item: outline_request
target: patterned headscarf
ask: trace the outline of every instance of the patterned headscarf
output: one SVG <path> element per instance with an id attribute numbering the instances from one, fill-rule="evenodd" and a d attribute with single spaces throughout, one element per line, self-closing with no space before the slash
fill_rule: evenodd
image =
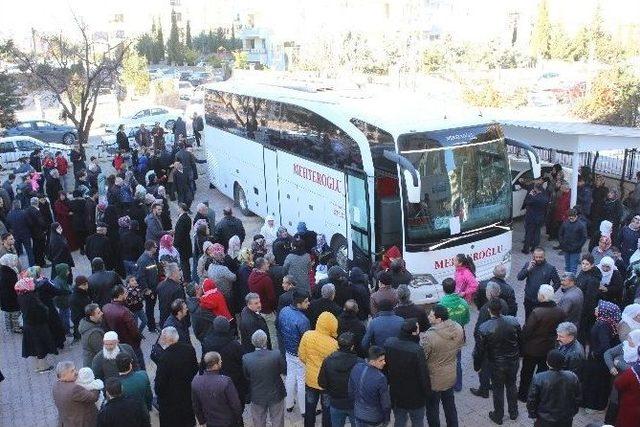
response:
<path id="1" fill-rule="evenodd" d="M 614 335 L 618 333 L 618 324 L 621 319 L 621 312 L 619 307 L 615 304 L 611 302 L 603 300 L 600 300 L 597 307 L 598 311 L 597 320 L 601 321 L 608 325 Z"/>
<path id="2" fill-rule="evenodd" d="M 118 219 L 118 224 L 120 228 L 126 229 L 130 229 L 131 221 L 131 220 L 129 216 L 123 216 Z"/>
<path id="3" fill-rule="evenodd" d="M 35 284 L 33 279 L 31 278 L 25 277 L 17 281 L 14 287 L 16 293 L 21 294 L 34 291 L 35 287 Z"/>
<path id="4" fill-rule="evenodd" d="M 214 243 L 212 246 L 212 253 L 211 255 L 213 259 L 219 262 L 223 261 L 225 256 L 225 251 L 223 246 L 222 245 L 218 243 Z"/>
<path id="5" fill-rule="evenodd" d="M 173 248 L 173 238 L 174 237 L 169 234 L 164 234 L 160 239 L 160 247 L 169 250 Z"/>

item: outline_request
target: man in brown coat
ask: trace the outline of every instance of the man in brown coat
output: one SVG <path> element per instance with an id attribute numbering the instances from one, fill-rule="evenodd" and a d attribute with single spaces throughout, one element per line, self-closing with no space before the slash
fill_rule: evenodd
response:
<path id="1" fill-rule="evenodd" d="M 76 384 L 77 373 L 75 365 L 72 361 L 62 361 L 57 364 L 56 368 L 56 372 L 58 380 L 53 387 L 53 398 L 58 411 L 58 427 L 94 427 L 97 422 L 97 409 L 95 403 L 98 399 L 99 394 L 99 390 L 88 390 L 81 386 Z"/>
<path id="2" fill-rule="evenodd" d="M 464 344 L 464 335 L 462 327 L 456 322 L 450 319 L 447 308 L 437 303 L 427 317 L 431 326 L 422 337 L 421 344 L 425 353 L 432 391 L 427 399 L 427 418 L 429 426 L 439 426 L 439 406 L 441 400 L 448 426 L 458 425 L 453 386 L 456 380 L 457 353 Z"/>

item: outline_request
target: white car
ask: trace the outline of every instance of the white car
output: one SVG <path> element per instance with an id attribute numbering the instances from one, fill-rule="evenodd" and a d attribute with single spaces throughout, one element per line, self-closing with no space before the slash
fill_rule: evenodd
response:
<path id="1" fill-rule="evenodd" d="M 0 138 L 0 169 L 13 169 L 19 166 L 19 159 L 30 156 L 33 151 L 37 148 L 50 152 L 54 155 L 59 150 L 68 157 L 70 150 L 70 146 L 59 143 L 47 143 L 28 136 L 11 136 L 9 137 Z"/>
<path id="2" fill-rule="evenodd" d="M 126 129 L 136 128 L 143 124 L 150 128 L 157 122 L 158 122 L 167 129 L 171 130 L 176 119 L 185 115 L 183 111 L 163 106 L 150 106 L 139 110 L 129 116 L 122 117 L 118 122 L 106 125 L 104 130 L 108 133 L 116 133 L 120 124 L 123 124 Z"/>
<path id="3" fill-rule="evenodd" d="M 194 94 L 195 87 L 189 82 L 187 81 L 179 81 L 178 84 L 178 90 L 179 96 L 181 100 L 187 100 L 191 99 Z"/>

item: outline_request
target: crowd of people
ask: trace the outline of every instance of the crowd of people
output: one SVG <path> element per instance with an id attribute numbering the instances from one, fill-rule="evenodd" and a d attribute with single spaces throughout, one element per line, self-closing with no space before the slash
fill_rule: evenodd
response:
<path id="1" fill-rule="evenodd" d="M 523 401 L 536 426 L 570 426 L 580 407 L 603 413 L 604 421 L 621 427 L 636 426 L 640 415 L 640 305 L 637 301 L 640 219 L 637 209 L 613 221 L 597 192 L 610 194 L 597 178 L 587 210 L 585 197 L 563 217 L 555 216 L 566 188 L 559 171 L 542 182 L 533 182 L 527 200 L 525 249 L 533 258 L 517 272 L 517 279 L 524 282 L 524 324 L 516 317 L 519 305 L 505 266 L 498 264 L 489 280 L 478 281 L 473 260 L 463 253 L 454 257 L 455 274 L 442 282 L 444 297 L 428 309 L 411 302 L 411 276 L 397 247 L 389 247 L 371 270 L 341 268 L 325 237 L 300 222 L 292 233 L 269 216 L 258 233 L 248 240 L 242 221 L 227 207 L 218 220 L 212 207 L 200 202 L 191 214 L 191 198 L 184 199 L 185 185 L 194 195 L 198 161 L 180 133 L 171 149 L 152 133 L 147 144 L 143 138 L 140 156 L 114 157 L 115 174 L 105 174 L 96 158 L 71 157 L 72 170 L 62 155 L 36 152 L 1 187 L 0 304 L 8 331 L 22 335 L 22 357 L 34 357 L 36 373 L 56 372 L 53 396 L 62 426 L 150 426 L 150 411 L 157 409 L 161 426 L 242 426 L 246 406 L 251 426 L 283 426 L 285 413 L 297 410 L 308 427 L 320 422 L 326 427 L 387 425 L 393 416 L 395 426 L 439 426 L 441 405 L 448 426 L 458 426 L 456 395 L 463 387 L 462 350 L 468 335 L 474 334 L 473 363 L 480 384 L 469 391 L 479 398 L 493 397 L 493 410 L 487 415 L 494 424 L 519 419 L 518 400 Z M 546 219 L 549 236 L 556 234 L 566 262 L 562 272 L 546 261 L 545 252 L 539 245 L 540 226 Z M 82 349 L 82 368 L 63 360 L 54 368 L 47 357 L 76 342 Z M 76 250 L 91 263 L 91 272 L 77 271 L 72 254 Z M 170 217 L 171 185 L 177 192 L 178 218 Z M 145 370 L 150 361 L 157 366 L 153 384 Z M 60 177 L 72 172 L 75 183 L 71 189 Z M 143 354 L 141 341 L 152 340 L 151 353 Z M 471 331 L 471 313 L 477 309 L 477 320 Z M 594 247 L 583 251 L 590 238 Z"/>

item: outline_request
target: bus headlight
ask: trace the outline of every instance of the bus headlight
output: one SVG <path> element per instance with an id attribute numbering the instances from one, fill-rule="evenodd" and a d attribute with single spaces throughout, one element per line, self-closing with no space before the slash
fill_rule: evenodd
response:
<path id="1" fill-rule="evenodd" d="M 507 264 L 511 262 L 512 255 L 512 251 L 510 250 L 504 254 L 502 258 L 502 262 L 503 264 Z"/>
<path id="2" fill-rule="evenodd" d="M 437 285 L 438 281 L 430 274 L 425 274 L 421 275 L 414 275 L 414 276 L 409 286 L 416 288 L 423 286 L 432 285 Z"/>

